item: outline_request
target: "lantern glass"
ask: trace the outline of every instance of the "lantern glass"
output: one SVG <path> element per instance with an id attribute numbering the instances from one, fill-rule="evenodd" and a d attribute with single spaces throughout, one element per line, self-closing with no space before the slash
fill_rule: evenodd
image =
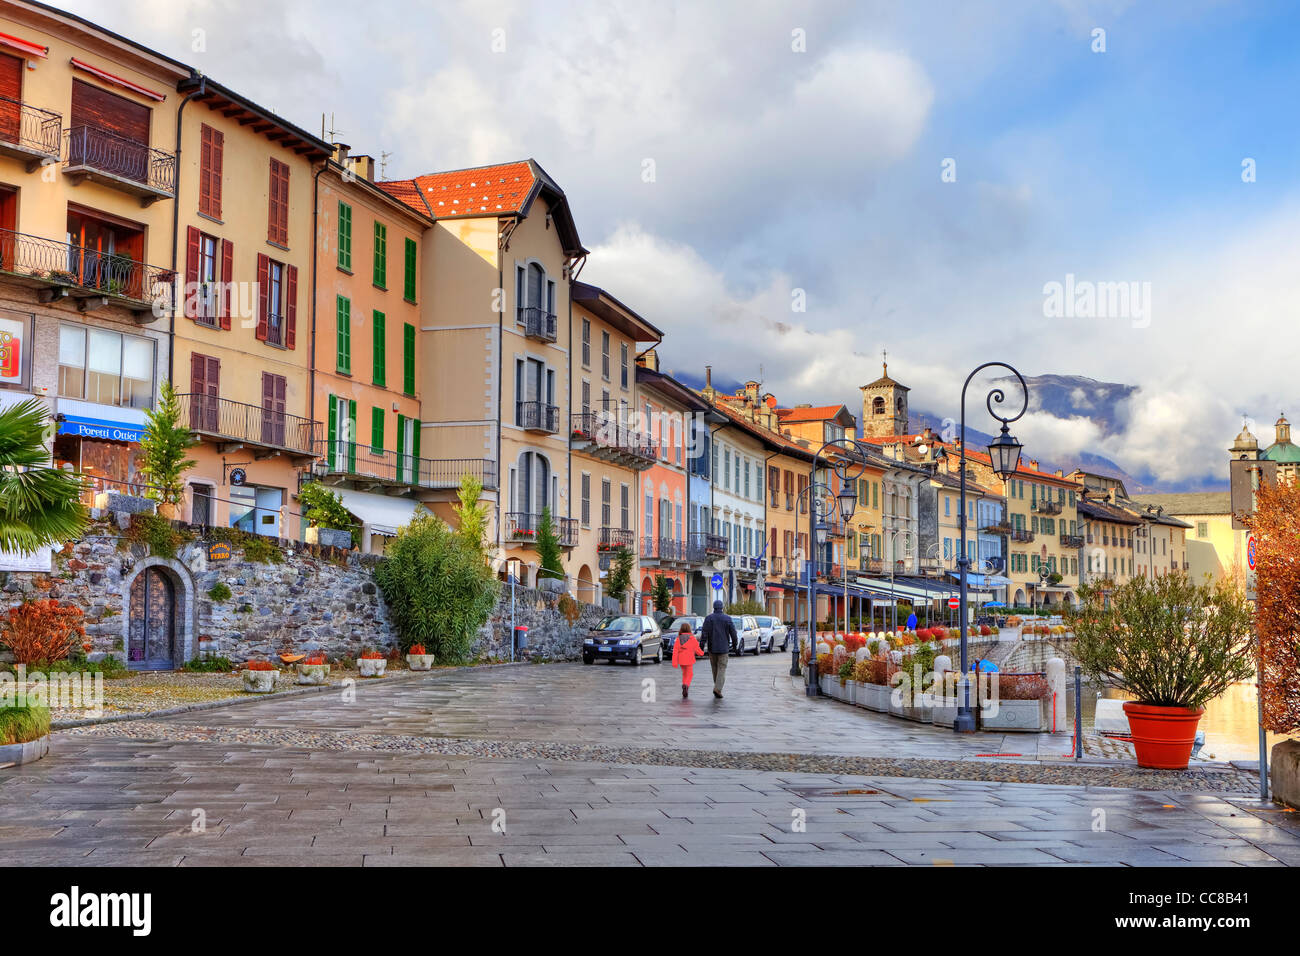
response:
<path id="1" fill-rule="evenodd" d="M 1008 427 L 1004 424 L 998 437 L 988 444 L 988 450 L 993 470 L 998 477 L 1004 480 L 1016 472 L 1020 460 L 1022 445 L 1009 432 Z"/>
<path id="2" fill-rule="evenodd" d="M 856 510 L 857 496 L 853 481 L 844 481 L 837 497 L 841 518 L 847 523 Z"/>

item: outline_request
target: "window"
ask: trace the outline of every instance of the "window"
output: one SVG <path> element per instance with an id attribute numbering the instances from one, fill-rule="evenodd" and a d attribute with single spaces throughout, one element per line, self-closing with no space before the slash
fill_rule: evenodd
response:
<path id="1" fill-rule="evenodd" d="M 201 129 L 199 200 L 199 212 L 215 219 L 221 219 L 223 151 L 224 136 L 222 132 L 202 123 Z"/>
<path id="2" fill-rule="evenodd" d="M 585 367 L 590 367 L 591 361 L 591 328 L 589 319 L 583 317 L 582 322 L 582 365 Z"/>
<path id="3" fill-rule="evenodd" d="M 339 268 L 350 272 L 352 268 L 352 206 L 339 201 L 338 210 L 337 264 Z"/>
<path id="4" fill-rule="evenodd" d="M 609 478 L 603 478 L 601 490 L 601 526 L 606 527 L 610 526 L 612 517 L 611 504 L 612 484 Z"/>
<path id="5" fill-rule="evenodd" d="M 217 285 L 220 281 L 220 272 L 218 256 L 218 238 L 205 234 L 200 234 L 199 241 L 198 272 L 196 279 L 198 285 L 195 320 L 203 324 L 215 327 L 219 324 L 218 306 L 220 295 Z"/>
<path id="6" fill-rule="evenodd" d="M 586 527 L 590 527 L 590 508 L 591 476 L 587 473 L 582 473 L 580 480 L 580 513 L 582 526 Z"/>
<path id="7" fill-rule="evenodd" d="M 603 379 L 608 381 L 610 377 L 610 349 L 611 341 L 609 332 L 602 330 L 601 335 L 601 347 L 602 363 L 601 370 Z"/>
<path id="8" fill-rule="evenodd" d="M 268 241 L 276 245 L 288 247 L 288 208 L 289 168 L 287 164 L 273 158 L 270 161 L 270 173 L 268 215 Z"/>
<path id="9" fill-rule="evenodd" d="M 384 447 L 384 409 L 380 407 L 372 407 L 371 448 L 372 452 L 377 454 L 382 452 Z"/>
<path id="10" fill-rule="evenodd" d="M 629 352 L 628 345 L 624 343 L 620 347 L 621 375 L 621 387 L 625 389 L 629 387 Z"/>
<path id="11" fill-rule="evenodd" d="M 380 289 L 386 289 L 386 225 L 376 221 L 374 225 L 374 251 L 373 284 Z"/>
<path id="12" fill-rule="evenodd" d="M 336 296 L 336 367 L 338 372 L 349 375 L 351 371 L 350 359 L 351 355 L 351 329 L 350 300 L 342 296 Z"/>
<path id="13" fill-rule="evenodd" d="M 271 345 L 291 349 L 295 347 L 297 281 L 298 267 L 284 264 L 259 253 L 258 258 L 258 281 L 259 315 L 256 338 Z"/>
<path id="14" fill-rule="evenodd" d="M 65 324 L 60 326 L 59 361 L 59 393 L 62 397 L 130 408 L 147 409 L 152 407 L 155 349 L 153 339 L 83 326 Z"/>
<path id="15" fill-rule="evenodd" d="M 1198 521 L 1196 525 L 1196 533 L 1198 538 L 1204 538 L 1208 537 L 1208 522 L 1204 521 Z"/>
<path id="16" fill-rule="evenodd" d="M 372 315 L 372 381 L 375 386 L 386 386 L 386 317 L 384 313 L 376 310 Z"/>
<path id="17" fill-rule="evenodd" d="M 630 486 L 623 483 L 620 487 L 621 494 L 620 503 L 620 528 L 626 530 L 630 530 Z"/>
<path id="18" fill-rule="evenodd" d="M 415 326 L 405 322 L 403 330 L 403 392 L 408 395 L 414 395 L 416 390 L 415 335 Z"/>
<path id="19" fill-rule="evenodd" d="M 414 239 L 407 236 L 404 240 L 404 298 L 411 302 L 416 302 L 416 279 L 417 257 L 417 245 Z"/>

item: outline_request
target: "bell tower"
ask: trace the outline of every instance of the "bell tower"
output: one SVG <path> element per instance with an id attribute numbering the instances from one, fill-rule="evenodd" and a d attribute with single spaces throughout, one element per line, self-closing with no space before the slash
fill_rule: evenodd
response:
<path id="1" fill-rule="evenodd" d="M 909 422 L 908 405 L 908 393 L 910 389 L 893 380 L 888 374 L 887 353 L 882 351 L 882 376 L 869 384 L 859 387 L 862 394 L 862 429 L 864 437 L 882 437 L 907 434 Z"/>

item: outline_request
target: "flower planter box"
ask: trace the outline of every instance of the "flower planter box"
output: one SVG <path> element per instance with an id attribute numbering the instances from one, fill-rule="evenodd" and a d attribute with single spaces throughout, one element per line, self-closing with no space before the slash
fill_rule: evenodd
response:
<path id="1" fill-rule="evenodd" d="M 49 734 L 33 740 L 14 744 L 0 745 L 0 767 L 9 764 L 20 765 L 38 760 L 49 753 Z"/>
<path id="2" fill-rule="evenodd" d="M 830 684 L 831 679 L 823 674 L 819 674 L 819 685 L 821 694 L 828 697 L 833 696 Z"/>
<path id="3" fill-rule="evenodd" d="M 856 681 L 850 680 L 845 683 L 845 702 L 851 704 L 856 704 L 856 698 L 859 685 Z"/>
<path id="4" fill-rule="evenodd" d="M 1000 699 L 996 701 L 988 701 L 986 706 L 981 706 L 977 711 L 980 728 L 984 730 L 1015 732 L 1045 732 L 1048 728 L 1048 710 L 1045 700 L 1010 700 Z"/>
<path id="5" fill-rule="evenodd" d="M 901 717 L 904 716 L 903 693 L 900 687 L 889 686 L 887 689 L 889 693 L 888 700 L 888 707 L 887 712 L 892 715 Z"/>
<path id="6" fill-rule="evenodd" d="M 875 712 L 889 713 L 889 700 L 891 688 L 886 685 L 868 684 L 860 684 L 857 704 Z"/>
<path id="7" fill-rule="evenodd" d="M 332 529 L 313 527 L 307 527 L 305 536 L 308 543 L 345 550 L 352 549 L 352 532 L 345 530 Z"/>
<path id="8" fill-rule="evenodd" d="M 430 654 L 407 654 L 406 657 L 409 669 L 413 671 L 426 671 L 431 670 L 434 662 L 434 655 Z"/>
<path id="9" fill-rule="evenodd" d="M 952 697 L 934 696 L 932 700 L 930 722 L 936 726 L 951 728 L 955 721 L 958 709 L 958 697 Z"/>
<path id="10" fill-rule="evenodd" d="M 913 695 L 910 703 L 904 703 L 901 714 L 907 719 L 921 723 L 931 723 L 933 707 L 931 695 L 923 693 Z"/>
<path id="11" fill-rule="evenodd" d="M 269 693 L 274 691 L 279 674 L 278 670 L 247 670 L 243 672 L 243 686 L 245 691 L 253 693 Z"/>
<path id="12" fill-rule="evenodd" d="M 312 664 L 298 663 L 296 667 L 297 673 L 296 684 L 303 685 L 319 685 L 327 683 L 330 670 L 330 664 Z"/>
<path id="13" fill-rule="evenodd" d="M 361 677 L 383 677 L 385 672 L 387 663 L 387 658 L 358 658 L 357 663 L 359 672 Z"/>

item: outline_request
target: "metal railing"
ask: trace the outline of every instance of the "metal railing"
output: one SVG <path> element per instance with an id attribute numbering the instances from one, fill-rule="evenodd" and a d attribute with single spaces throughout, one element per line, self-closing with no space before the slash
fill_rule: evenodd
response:
<path id="1" fill-rule="evenodd" d="M 375 449 L 366 443 L 324 439 L 314 443 L 319 459 L 318 469 L 325 474 L 338 474 L 434 489 L 457 488 L 463 477 L 469 475 L 480 481 L 485 490 L 496 490 L 497 475 L 494 461 L 481 459 L 426 459 L 382 449 Z"/>
<path id="2" fill-rule="evenodd" d="M 1036 535 L 1032 530 L 1013 528 L 1010 534 L 1011 540 L 1018 542 L 1030 542 L 1034 541 Z"/>
<path id="3" fill-rule="evenodd" d="M 621 548 L 633 549 L 635 545 L 635 531 L 630 529 L 601 526 L 598 532 L 598 550 L 615 550 Z"/>
<path id="4" fill-rule="evenodd" d="M 727 540 L 724 535 L 698 531 L 689 533 L 686 545 L 688 559 L 693 562 L 701 562 L 712 559 L 727 553 Z"/>
<path id="5" fill-rule="evenodd" d="M 303 417 L 276 411 L 263 407 L 198 393 L 182 393 L 177 395 L 183 409 L 188 409 L 188 424 L 192 430 L 204 435 L 283 449 L 306 454 L 314 454 L 316 436 L 319 423 Z"/>
<path id="6" fill-rule="evenodd" d="M 1033 506 L 1034 510 L 1041 514 L 1055 515 L 1061 513 L 1063 508 L 1062 504 L 1054 500 L 1048 499 L 1039 499 Z"/>
<path id="7" fill-rule="evenodd" d="M 508 512 L 505 516 L 506 520 L 505 531 L 506 538 L 515 541 L 535 541 L 541 525 L 542 513 Z M 553 517 L 551 519 L 561 546 L 566 547 L 576 546 L 578 541 L 578 522 L 576 518 Z"/>
<path id="8" fill-rule="evenodd" d="M 1011 534 L 1014 529 L 1010 524 L 1004 521 L 1001 521 L 996 523 L 983 526 L 978 529 L 980 533 L 1003 536 Z"/>
<path id="9" fill-rule="evenodd" d="M 66 150 L 64 165 L 70 169 L 84 168 L 143 185 L 158 192 L 174 195 L 176 175 L 176 154 L 160 150 L 100 128 L 82 125 L 65 130 Z"/>
<path id="10" fill-rule="evenodd" d="M 1061 545 L 1068 548 L 1077 548 L 1082 547 L 1084 543 L 1081 535 L 1062 533 L 1059 537 Z"/>
<path id="11" fill-rule="evenodd" d="M 524 429 L 554 433 L 558 430 L 558 407 L 539 401 L 517 401 L 516 424 Z"/>
<path id="12" fill-rule="evenodd" d="M 780 556 L 772 556 L 766 559 L 770 573 L 775 576 L 781 576 L 784 572 L 784 558 Z"/>
<path id="13" fill-rule="evenodd" d="M 859 562 L 859 569 L 864 572 L 878 574 L 883 572 L 883 559 L 879 558 L 862 558 Z"/>
<path id="14" fill-rule="evenodd" d="M 148 304 L 158 301 L 170 302 L 175 275 L 170 270 L 136 261 L 126 256 L 106 253 L 71 243 L 0 229 L 0 270 L 82 290 Z"/>
<path id="15" fill-rule="evenodd" d="M 550 342 L 557 341 L 557 318 L 555 314 L 550 313 L 539 307 L 518 307 L 518 322 L 524 326 L 526 336 Z"/>
<path id="16" fill-rule="evenodd" d="M 593 441 L 600 446 L 614 449 L 649 460 L 656 459 L 657 447 L 650 436 L 621 424 L 607 413 L 590 411 L 571 414 L 571 437 Z"/>
<path id="17" fill-rule="evenodd" d="M 60 153 L 62 118 L 60 114 L 31 106 L 9 97 L 0 97 L 0 141 L 45 156 L 58 159 Z"/>

